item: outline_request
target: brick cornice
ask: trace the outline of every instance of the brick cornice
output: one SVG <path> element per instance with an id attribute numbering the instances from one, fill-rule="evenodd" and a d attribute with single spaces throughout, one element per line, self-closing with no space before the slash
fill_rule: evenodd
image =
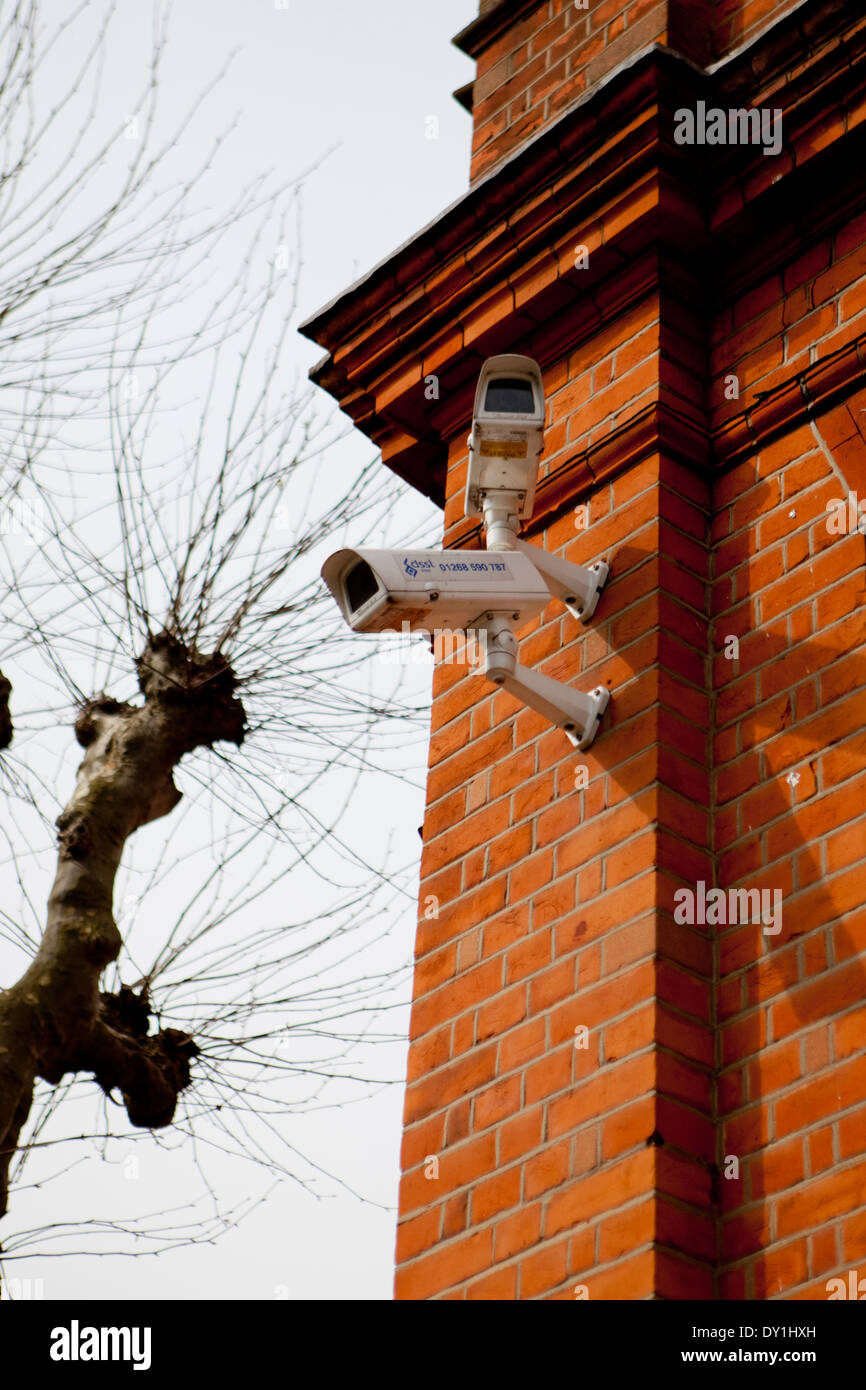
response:
<path id="1" fill-rule="evenodd" d="M 717 431 L 713 443 L 713 456 L 718 465 L 727 469 L 737 465 L 781 435 L 799 426 L 814 416 L 819 416 L 866 385 L 866 333 L 796 375 L 776 389 L 761 396 L 754 405 L 728 421 Z"/>
<path id="2" fill-rule="evenodd" d="M 521 18 L 538 5 L 538 0 L 498 0 L 495 4 L 484 11 L 455 35 L 451 42 L 463 53 L 474 59 L 491 43 L 510 28 Z"/>

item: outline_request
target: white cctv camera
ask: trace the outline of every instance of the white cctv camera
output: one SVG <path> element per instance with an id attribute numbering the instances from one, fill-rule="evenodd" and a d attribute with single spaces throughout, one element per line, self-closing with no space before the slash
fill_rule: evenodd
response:
<path id="1" fill-rule="evenodd" d="M 531 560 L 519 552 L 491 553 L 486 551 L 343 549 L 330 556 L 320 571 L 350 628 L 358 632 L 429 630 L 431 626 L 461 630 L 484 622 L 486 614 L 503 614 L 520 626 L 541 612 L 551 599 L 547 583 Z"/>
<path id="2" fill-rule="evenodd" d="M 591 572 L 559 561 L 567 573 L 545 574 L 531 556 L 543 561 L 554 559 L 528 545 L 517 551 L 342 549 L 324 563 L 321 574 L 349 626 L 358 633 L 430 631 L 431 627 L 484 634 L 485 676 L 561 727 L 575 747 L 584 749 L 593 741 L 610 694 L 603 686 L 586 695 L 519 664 L 512 625 L 521 626 L 544 610 L 553 594 L 562 598 L 561 590 L 571 591 L 578 603 L 594 609 L 599 581 Z"/>
<path id="3" fill-rule="evenodd" d="M 472 431 L 469 437 L 469 457 L 465 509 L 467 516 L 483 515 L 487 524 L 487 549 L 509 548 L 508 539 L 500 529 L 512 515 L 516 521 L 507 528 L 509 536 L 516 528 L 516 522 L 530 518 L 533 510 L 539 458 L 542 452 L 545 409 L 542 377 L 539 365 L 531 358 L 514 354 L 507 354 L 487 359 L 482 367 L 475 396 Z"/>
<path id="4" fill-rule="evenodd" d="M 487 359 L 482 368 L 475 397 L 466 494 L 466 514 L 484 516 L 487 550 L 418 550 L 342 549 L 327 559 L 321 573 L 349 626 L 357 632 L 459 630 L 471 629 L 484 635 L 485 676 L 564 730 L 574 747 L 585 749 L 592 743 L 609 700 L 609 691 L 600 685 L 586 695 L 517 663 L 518 642 L 514 630 L 542 612 L 552 597 L 561 600 L 583 623 L 592 616 L 609 571 L 605 561 L 586 568 L 566 561 L 516 538 L 520 522 L 532 516 L 539 458 L 543 448 L 544 398 L 540 366 L 530 358 L 511 354 Z"/>

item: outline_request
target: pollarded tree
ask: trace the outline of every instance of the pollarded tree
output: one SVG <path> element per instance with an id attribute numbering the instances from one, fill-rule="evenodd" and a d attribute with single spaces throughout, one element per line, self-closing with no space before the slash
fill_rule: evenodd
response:
<path id="1" fill-rule="evenodd" d="M 334 1079 L 354 1076 L 346 1048 L 374 1032 L 394 971 L 376 944 L 412 897 L 410 881 L 351 852 L 338 829 L 356 777 L 390 757 L 419 712 L 394 693 L 373 695 L 359 646 L 339 629 L 317 577 L 319 551 L 351 523 L 353 537 L 373 533 L 392 512 L 395 498 L 373 462 L 342 487 L 320 463 L 336 437 L 299 384 L 283 387 L 297 281 L 299 184 L 275 192 L 263 178 L 242 189 L 217 217 L 197 215 L 192 200 L 217 168 L 222 136 L 195 170 L 170 171 L 206 92 L 180 129 L 159 140 L 156 101 L 166 34 L 155 11 L 153 61 L 137 112 L 108 127 L 98 99 L 100 65 L 111 44 L 112 8 L 82 49 L 85 3 L 51 29 L 42 25 L 37 0 L 0 0 L 0 118 L 6 159 L 0 174 L 0 359 L 3 363 L 0 483 L 0 784 L 6 805 L 0 920 L 5 947 L 0 1005 L 0 1212 L 30 1153 L 57 1145 L 64 1167 L 72 1135 L 57 1131 L 64 1112 L 90 1094 L 121 1102 L 133 1127 L 173 1132 L 255 1158 L 273 1174 L 298 1173 L 296 1149 L 279 1123 Z M 118 1221 L 96 1214 L 87 1235 L 150 1233 L 153 1248 L 216 1233 L 237 1215 L 219 1213 L 154 1230 L 149 1217 Z M 52 58 L 77 35 L 83 58 L 59 95 Z M 108 1140 L 126 1131 L 105 1099 L 82 1133 Z M 39 1250 L 44 1229 L 5 1236 L 6 1258 Z M 84 1232 L 73 1222 L 49 1235 L 80 1248 Z M 70 734 L 84 752 L 68 792 Z"/>

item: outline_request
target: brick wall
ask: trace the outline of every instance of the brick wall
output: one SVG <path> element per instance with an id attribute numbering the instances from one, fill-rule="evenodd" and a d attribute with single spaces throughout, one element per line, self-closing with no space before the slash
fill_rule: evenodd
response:
<path id="1" fill-rule="evenodd" d="M 610 725 L 587 754 L 576 756 L 540 718 L 455 665 L 436 670 L 421 900 L 440 911 L 419 926 L 398 1247 L 397 1297 L 572 1298 L 578 1284 L 592 1297 L 826 1297 L 826 1276 L 856 1265 L 866 1252 L 866 1057 L 861 1030 L 866 1011 L 866 828 L 863 821 L 864 537 L 829 534 L 826 504 L 866 478 L 866 394 L 790 430 L 713 480 L 655 453 L 602 487 L 574 494 L 589 510 L 590 526 L 577 532 L 571 507 L 538 532 L 536 542 L 580 564 L 608 558 L 612 575 L 588 632 L 554 603 L 522 636 L 521 661 L 584 689 L 606 683 L 616 694 Z M 740 255 L 737 291 L 704 322 L 684 297 L 639 299 L 545 371 L 548 412 L 543 477 L 659 400 L 723 433 L 753 405 L 853 342 L 865 328 L 866 223 L 860 215 L 798 249 L 762 280 Z M 625 43 L 628 7 L 610 3 L 588 18 L 558 6 L 537 6 L 478 60 L 473 173 L 476 177 L 567 105 L 619 29 Z M 784 927 L 772 940 L 755 922 L 712 930 L 673 920 L 676 888 L 698 884 L 782 891 Z M 711 42 L 717 51 L 748 37 L 774 6 L 716 6 Z M 466 461 L 462 436 L 451 441 L 445 514 L 447 544 L 461 542 Z M 832 117 L 789 142 L 782 167 L 791 169 L 839 133 Z M 744 201 L 743 182 L 720 180 L 712 220 L 722 226 Z M 610 241 L 603 219 L 581 233 L 593 254 Z M 753 197 L 778 179 L 780 165 L 751 171 Z"/>
<path id="2" fill-rule="evenodd" d="M 866 1015 L 866 828 L 864 820 L 866 621 L 864 617 L 866 541 L 861 533 L 829 534 L 827 503 L 848 496 L 850 484 L 833 453 L 844 442 L 865 479 L 866 439 L 853 450 L 852 422 L 866 418 L 866 390 L 848 402 L 787 435 L 729 473 L 716 490 L 714 533 L 715 832 L 720 882 L 780 888 L 784 899 L 784 930 L 769 950 L 749 928 L 730 927 L 719 932 L 720 1113 L 723 1151 L 741 1155 L 743 1181 L 723 1184 L 723 1296 L 763 1298 L 797 1289 L 796 1297 L 825 1297 L 826 1274 L 856 1266 L 866 1250 L 866 1055 L 863 1026 Z M 740 636 L 739 661 L 728 660 L 718 650 L 729 632 Z"/>
<path id="3" fill-rule="evenodd" d="M 719 1108 L 723 1151 L 743 1154 L 743 1183 L 723 1185 L 722 1296 L 824 1298 L 827 1275 L 856 1266 L 865 1253 L 866 1057 L 863 1047 L 866 989 L 866 831 L 863 820 L 866 623 L 863 616 L 866 540 L 855 531 L 840 535 L 828 530 L 828 505 L 857 491 L 866 496 L 866 393 L 862 389 L 734 468 L 714 489 L 714 545 L 715 837 L 720 882 L 766 884 L 784 891 L 785 929 L 770 954 L 743 927 L 721 930 L 719 945 Z M 866 334 L 866 217 L 860 215 L 819 240 L 729 306 L 713 327 L 714 418 L 721 423 L 741 407 L 722 398 L 722 374 L 736 371 L 747 393 L 777 389 Z M 740 637 L 739 661 L 726 660 L 721 651 L 728 633 Z"/>

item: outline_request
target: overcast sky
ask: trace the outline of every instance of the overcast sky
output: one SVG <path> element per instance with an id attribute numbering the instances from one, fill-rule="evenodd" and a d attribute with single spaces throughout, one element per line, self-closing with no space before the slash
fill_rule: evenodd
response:
<path id="1" fill-rule="evenodd" d="M 219 173 L 228 192 L 257 170 L 277 169 L 289 184 L 306 168 L 318 165 L 305 184 L 303 229 L 303 271 L 297 321 L 309 316 L 431 219 L 467 187 L 471 122 L 450 93 L 472 77 L 472 65 L 449 41 L 477 13 L 474 0 L 242 0 L 178 0 L 171 27 L 160 109 L 164 126 L 171 127 L 232 50 L 238 49 L 216 110 L 237 116 L 237 123 L 220 156 Z M 325 1180 L 320 1199 L 285 1181 L 246 1222 L 215 1246 L 172 1251 L 153 1259 L 80 1257 L 19 1261 L 11 1272 L 20 1279 L 40 1280 L 48 1298 L 391 1298 L 402 1088 L 393 1085 L 366 1102 L 296 1120 L 309 1151 L 362 1197 L 353 1197 Z M 383 838 L 394 836 L 400 858 L 417 866 L 426 756 L 422 739 L 412 768 L 417 790 L 397 796 L 388 780 L 369 781 L 355 823 L 376 823 Z M 27 1214 L 34 1223 L 100 1213 L 107 1192 L 122 1193 L 122 1168 L 91 1155 L 63 1184 L 27 1195 Z M 123 104 L 125 92 L 140 84 L 149 30 L 139 0 L 120 0 L 107 55 L 105 101 Z M 155 1146 L 141 1159 L 156 1210 L 170 1197 L 180 1203 L 196 1191 L 184 1152 L 163 1152 Z M 243 1163 L 213 1170 L 227 1193 L 241 1197 L 252 1183 Z M 289 353 L 304 372 L 322 355 L 297 334 Z M 408 513 L 430 537 L 435 517 L 429 503 L 407 499 Z M 411 953 L 412 921 L 405 920 L 391 947 L 397 966 Z M 343 446 L 360 469 L 372 448 L 360 435 Z M 192 141 L 173 152 L 175 171 L 193 166 L 197 152 Z M 405 1064 L 405 1045 L 383 1061 L 383 1073 L 401 1077 Z M 46 14 L 67 14 L 67 0 L 46 0 Z M 415 665 L 412 677 L 422 691 L 430 684 L 427 671 Z M 74 70 L 74 30 L 62 58 Z M 129 1195 L 141 1207 L 139 1187 Z M 408 1027 L 407 1009 L 397 1022 Z"/>

